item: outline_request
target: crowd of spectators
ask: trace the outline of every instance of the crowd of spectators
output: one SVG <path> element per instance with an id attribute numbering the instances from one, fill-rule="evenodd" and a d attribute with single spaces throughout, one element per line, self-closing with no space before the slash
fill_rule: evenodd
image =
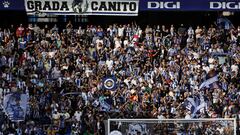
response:
<path id="1" fill-rule="evenodd" d="M 105 126 L 103 121 L 109 118 L 156 118 L 160 119 L 179 118 L 192 118 L 191 111 L 187 109 L 184 103 L 188 97 L 201 94 L 207 99 L 207 104 L 194 118 L 236 118 L 240 116 L 240 48 L 240 27 L 225 28 L 217 25 L 192 27 L 182 25 L 176 26 L 172 25 L 168 26 L 162 25 L 140 27 L 137 23 L 125 24 L 113 24 L 106 28 L 99 26 L 89 25 L 85 27 L 73 26 L 70 21 L 63 30 L 56 25 L 40 27 L 36 24 L 14 26 L 12 25 L 8 28 L 0 28 L 0 101 L 2 105 L 4 95 L 14 92 L 27 93 L 29 100 L 25 121 L 17 123 L 12 122 L 6 117 L 0 122 L 2 134 L 40 134 L 64 134 L 103 135 L 105 131 Z M 102 79 L 109 75 L 117 77 L 117 88 L 111 91 L 103 89 Z M 202 83 L 214 75 L 218 75 L 218 82 L 216 87 L 199 88 Z M 102 99 L 111 107 L 105 111 L 100 103 Z M 218 130 L 218 134 L 226 134 L 226 130 Z"/>

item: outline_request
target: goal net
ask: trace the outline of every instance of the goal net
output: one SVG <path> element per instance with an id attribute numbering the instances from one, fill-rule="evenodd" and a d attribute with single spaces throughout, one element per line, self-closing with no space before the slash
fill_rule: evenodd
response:
<path id="1" fill-rule="evenodd" d="M 226 135 L 237 135 L 236 131 L 237 127 L 236 119 L 232 118 L 227 118 L 229 119 L 108 119 L 108 135 L 201 135 L 206 134 L 213 135 L 211 134 Z"/>

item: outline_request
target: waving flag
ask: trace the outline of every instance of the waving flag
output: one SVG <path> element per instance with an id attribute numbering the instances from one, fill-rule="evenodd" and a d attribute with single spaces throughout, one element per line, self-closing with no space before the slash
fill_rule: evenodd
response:
<path id="1" fill-rule="evenodd" d="M 229 29 L 234 28 L 234 27 L 231 21 L 225 17 L 220 17 L 222 18 L 218 18 L 217 21 L 218 26 L 228 30 Z"/>
<path id="2" fill-rule="evenodd" d="M 106 101 L 102 100 L 100 102 L 100 110 L 102 111 L 109 112 L 111 108 L 111 107 Z"/>
<path id="3" fill-rule="evenodd" d="M 105 77 L 102 82 L 103 86 L 103 89 L 106 90 L 116 90 L 117 86 L 117 78 L 114 76 L 107 76 L 109 77 Z"/>
<path id="4" fill-rule="evenodd" d="M 187 99 L 184 104 L 185 104 L 185 108 L 189 110 L 191 112 L 191 116 L 192 118 L 196 116 L 197 112 L 198 114 L 200 110 L 206 107 L 207 107 L 207 100 L 203 95 L 199 95 L 197 96 L 191 97 L 187 98 Z"/>
<path id="5" fill-rule="evenodd" d="M 199 88 L 200 89 L 205 88 L 205 87 L 209 88 L 213 85 L 212 84 L 218 81 L 218 75 L 217 75 L 213 77 L 208 79 L 201 84 Z"/>
<path id="6" fill-rule="evenodd" d="M 13 93 L 11 94 L 9 94 L 4 97 L 4 109 L 6 114 L 11 121 L 23 121 L 25 120 L 26 110 L 28 102 L 28 98 L 27 94 Z"/>

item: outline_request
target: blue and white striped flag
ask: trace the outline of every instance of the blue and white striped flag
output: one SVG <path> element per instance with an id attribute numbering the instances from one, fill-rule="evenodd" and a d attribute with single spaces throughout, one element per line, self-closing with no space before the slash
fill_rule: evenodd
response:
<path id="1" fill-rule="evenodd" d="M 104 98 L 99 98 L 100 110 L 102 111 L 109 112 L 111 108 L 111 106 L 106 102 Z"/>
<path id="2" fill-rule="evenodd" d="M 218 81 L 218 75 L 217 75 L 213 77 L 208 79 L 201 84 L 199 88 L 199 89 L 206 88 L 204 87 L 210 88 L 210 85 Z"/>
<path id="3" fill-rule="evenodd" d="M 189 97 L 188 97 L 184 104 L 185 104 L 185 108 L 189 110 L 191 112 L 191 116 L 193 119 L 196 115 L 197 114 L 198 114 L 201 109 L 207 107 L 207 99 L 202 95 L 197 95 L 199 96 Z"/>

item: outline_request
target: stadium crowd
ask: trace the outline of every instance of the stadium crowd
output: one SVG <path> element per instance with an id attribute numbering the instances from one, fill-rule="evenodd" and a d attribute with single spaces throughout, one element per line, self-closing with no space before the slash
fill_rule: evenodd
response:
<path id="1" fill-rule="evenodd" d="M 105 131 L 105 125 L 103 121 L 109 118 L 156 118 L 160 119 L 181 118 L 189 119 L 194 118 L 236 118 L 240 116 L 240 71 L 240 27 L 222 27 L 218 25 L 192 27 L 181 25 L 177 27 L 173 25 L 167 26 L 161 25 L 141 27 L 135 23 L 127 24 L 113 24 L 106 28 L 92 25 L 77 28 L 69 22 L 62 31 L 56 24 L 53 28 L 46 25 L 41 28 L 36 24 L 25 27 L 21 24 L 17 27 L 12 25 L 8 28 L 0 28 L 0 103 L 3 104 L 4 95 L 14 92 L 25 93 L 29 96 L 25 122 L 13 123 L 5 116 L 1 122 L 0 132 L 5 135 L 10 134 L 36 134 L 41 135 L 46 134 L 50 135 L 63 134 L 103 135 Z M 201 98 L 205 106 L 193 113 L 186 103 L 187 99 L 195 96 Z M 198 131 L 198 134 L 219 134 L 223 135 L 232 134 L 232 129 L 218 127 L 220 128 L 208 128 Z M 104 90 L 102 79 L 108 76 L 113 76 L 117 78 L 117 85 L 115 90 Z M 215 76 L 219 79 L 211 84 L 200 87 L 202 83 Z"/>

